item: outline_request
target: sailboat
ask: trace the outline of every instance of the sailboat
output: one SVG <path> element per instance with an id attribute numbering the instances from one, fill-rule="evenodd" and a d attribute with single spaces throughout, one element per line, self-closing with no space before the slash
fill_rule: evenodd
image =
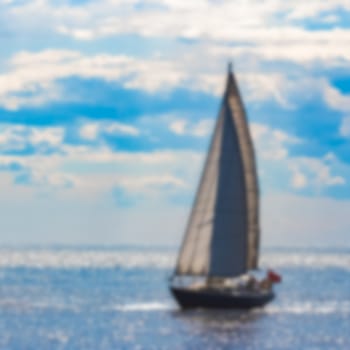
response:
<path id="1" fill-rule="evenodd" d="M 281 279 L 275 272 L 269 271 L 265 279 L 260 282 L 249 272 L 258 268 L 258 261 L 260 234 L 259 219 L 259 192 L 255 158 L 253 145 L 247 122 L 245 110 L 231 64 L 229 64 L 226 86 L 221 106 L 195 199 L 188 222 L 181 248 L 179 252 L 176 267 L 170 283 L 170 291 L 182 308 L 200 307 L 209 308 L 230 308 L 247 309 L 264 305 L 274 298 L 272 285 Z"/>

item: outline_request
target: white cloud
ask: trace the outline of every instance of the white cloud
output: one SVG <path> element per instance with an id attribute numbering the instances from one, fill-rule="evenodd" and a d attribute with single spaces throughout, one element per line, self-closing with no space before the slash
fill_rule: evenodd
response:
<path id="1" fill-rule="evenodd" d="M 334 109 L 345 113 L 350 112 L 350 96 L 346 96 L 342 94 L 339 90 L 333 87 L 326 83 L 324 83 L 324 97 L 326 102 L 330 107 Z"/>
<path id="2" fill-rule="evenodd" d="M 91 145 L 62 144 L 64 132 L 63 128 L 38 128 L 21 126 L 5 125 L 0 133 L 0 149 L 13 151 L 20 150 L 25 150 L 28 145 L 35 147 L 36 153 L 24 156 L 20 154 L 3 154 L 0 158 L 0 164 L 10 171 L 13 164 L 17 165 L 11 175 L 17 184 L 30 185 L 35 187 L 38 192 L 50 192 L 59 188 L 67 188 L 70 192 L 83 197 L 91 195 L 96 196 L 103 196 L 114 187 L 121 187 L 128 191 L 140 192 L 159 196 L 175 189 L 184 191 L 197 175 L 203 155 L 192 151 L 119 152 L 114 151 L 102 142 Z M 105 132 L 114 134 L 121 133 L 132 136 L 138 135 L 138 129 L 126 124 L 111 122 L 102 122 L 100 123 L 86 123 L 79 129 L 81 136 L 91 139 L 98 138 L 98 133 Z M 55 154 L 45 152 L 47 145 L 54 147 Z M 67 192 L 54 194 L 58 196 L 67 196 Z M 190 168 L 185 165 L 192 164 Z M 7 172 L 1 172 L 1 176 Z"/>
<path id="3" fill-rule="evenodd" d="M 99 125 L 96 123 L 86 123 L 80 128 L 79 133 L 82 138 L 88 140 L 94 140 L 97 138 L 99 130 Z"/>
<path id="4" fill-rule="evenodd" d="M 291 31 L 285 30 L 285 34 L 281 28 L 279 32 L 276 27 L 276 34 L 282 36 L 277 40 L 270 39 L 267 35 L 256 43 L 254 43 L 255 34 L 252 32 L 252 45 L 237 45 L 230 47 L 224 44 L 208 46 L 209 52 L 218 57 L 235 57 L 236 60 L 243 60 L 248 57 L 252 60 L 253 58 L 259 61 L 263 60 L 272 61 L 281 61 L 310 66 L 312 64 L 316 64 L 323 63 L 324 66 L 349 66 L 350 58 L 350 50 L 348 46 L 350 31 L 337 29 L 320 32 L 310 33 L 303 30 L 297 29 L 295 34 Z"/>
<path id="5" fill-rule="evenodd" d="M 328 20 L 336 21 L 337 17 L 331 11 L 338 11 L 340 7 L 349 11 L 349 4 L 345 1 L 335 1 L 323 3 L 317 0 L 306 3 L 300 0 L 286 2 L 282 0 L 270 0 L 262 2 L 254 0 L 248 1 L 223 1 L 219 2 L 203 1 L 184 5 L 184 3 L 160 1 L 146 1 L 142 10 L 133 7 L 134 3 L 127 4 L 123 2 L 102 1 L 98 3 L 92 2 L 82 8 L 86 16 L 81 16 L 80 21 L 73 20 L 74 10 L 70 17 L 67 9 L 68 20 L 59 19 L 60 24 L 56 28 L 59 33 L 71 36 L 78 40 L 92 40 L 103 37 L 132 33 L 147 37 L 161 37 L 197 39 L 206 45 L 205 54 L 214 52 L 224 58 L 253 56 L 269 60 L 281 60 L 303 64 L 315 61 L 322 61 L 328 64 L 332 61 L 336 64 L 342 64 L 342 60 L 350 62 L 349 36 L 350 30 L 337 27 L 333 29 L 308 30 L 296 22 L 305 19 L 313 18 L 322 22 L 327 18 L 323 15 L 327 10 Z M 189 53 L 185 52 L 184 56 L 187 60 Z M 228 48 L 227 43 L 236 44 Z"/>
<path id="6" fill-rule="evenodd" d="M 65 98 L 55 82 L 59 79 L 67 78 L 73 76 L 79 76 L 83 78 L 98 78 L 108 81 L 122 81 L 125 87 L 137 87 L 150 92 L 158 90 L 165 90 L 181 84 L 184 74 L 174 63 L 158 60 L 145 60 L 124 56 L 103 55 L 86 56 L 74 51 L 47 50 L 37 53 L 23 52 L 15 55 L 10 62 L 10 70 L 0 75 L 0 104 L 9 109 L 16 109 L 24 105 L 36 105 L 60 98 Z M 24 93 L 29 96 L 23 97 Z"/>
<path id="7" fill-rule="evenodd" d="M 287 159 L 288 155 L 288 146 L 292 144 L 300 143 L 302 141 L 294 136 L 292 136 L 280 130 L 272 128 L 266 125 L 262 124 L 255 123 L 251 123 L 250 126 L 253 138 L 256 144 L 255 148 L 257 149 L 258 154 L 262 159 L 271 160 L 280 160 Z"/>
<path id="8" fill-rule="evenodd" d="M 276 181 L 279 181 L 278 176 L 274 171 L 284 169 L 289 172 L 290 180 L 290 185 L 293 190 L 303 190 L 307 189 L 319 195 L 325 188 L 333 186 L 341 186 L 346 184 L 346 179 L 342 176 L 334 173 L 345 173 L 349 171 L 348 167 L 342 164 L 333 153 L 329 153 L 320 158 L 314 157 L 297 156 L 290 154 L 289 149 L 291 145 L 299 144 L 303 142 L 302 140 L 277 129 L 262 124 L 252 123 L 251 128 L 259 161 L 264 169 L 269 169 L 269 177 L 276 177 Z"/>
<path id="9" fill-rule="evenodd" d="M 210 119 L 206 119 L 208 120 L 202 120 L 196 125 L 194 127 L 192 132 L 194 136 L 200 137 L 204 137 L 211 134 L 213 130 L 213 127 L 214 121 Z"/>
<path id="10" fill-rule="evenodd" d="M 240 16 L 239 11 L 231 12 L 227 9 L 225 13 L 215 15 L 217 10 L 207 10 L 210 15 L 211 20 L 208 21 L 208 14 L 204 13 L 196 16 L 197 20 L 193 21 L 193 13 L 187 13 L 188 19 L 182 12 L 178 14 L 171 13 L 166 21 L 159 19 L 162 13 L 135 14 L 132 19 L 126 17 L 126 23 L 122 18 L 110 23 L 118 23 L 114 31 L 111 25 L 107 34 L 95 29 L 71 29 L 65 28 L 64 32 L 78 39 L 78 33 L 85 32 L 85 37 L 92 40 L 105 35 L 119 35 L 126 32 L 137 33 L 146 37 L 158 37 L 168 36 L 172 38 L 182 37 L 199 40 L 196 44 L 192 46 L 192 51 L 195 52 L 197 62 L 192 62 L 191 55 L 184 47 L 184 51 L 176 56 L 185 56 L 188 65 L 191 61 L 191 66 L 195 69 L 197 63 L 208 68 L 210 64 L 203 62 L 198 63 L 198 58 L 201 54 L 205 54 L 208 61 L 228 60 L 234 57 L 236 61 L 244 63 L 248 59 L 275 61 L 282 61 L 305 65 L 317 64 L 321 63 L 327 66 L 349 66 L 350 60 L 350 53 L 349 42 L 350 30 L 339 28 L 320 30 L 308 30 L 300 26 L 292 24 L 281 25 L 281 23 L 274 24 L 273 18 L 265 18 L 266 22 L 256 23 L 252 25 L 242 22 L 242 18 L 234 20 L 234 16 Z M 200 83 L 216 84 L 210 77 Z M 137 25 L 133 26 L 133 21 L 139 21 Z M 201 45 L 206 48 L 201 50 Z M 129 86 L 135 86 L 131 82 Z M 174 56 L 174 60 L 179 58 Z"/>
<path id="11" fill-rule="evenodd" d="M 170 123 L 169 128 L 172 132 L 178 135 L 184 135 L 185 133 L 187 121 L 182 119 L 178 119 L 180 120 L 176 120 Z"/>
<path id="12" fill-rule="evenodd" d="M 257 71 L 246 73 L 237 75 L 247 89 L 247 99 L 250 101 L 262 101 L 266 100 L 273 99 L 283 107 L 289 109 L 293 107 L 293 106 L 288 100 L 286 95 L 289 87 L 290 87 L 290 83 L 288 80 L 286 75 L 279 73 L 270 73 L 268 74 Z"/>
<path id="13" fill-rule="evenodd" d="M 38 53 L 22 52 L 15 55 L 9 62 L 9 69 L 0 75 L 0 104 L 9 109 L 17 109 L 27 105 L 39 105 L 52 101 L 80 98 L 74 94 L 65 95 L 64 86 L 57 82 L 68 77 L 96 78 L 108 81 L 117 81 L 126 88 L 137 88 L 147 92 L 164 94 L 171 89 L 180 88 L 204 92 L 220 96 L 224 87 L 224 72 L 218 72 L 218 64 L 213 68 L 208 69 L 205 65 L 199 67 L 196 63 L 198 51 L 187 55 L 187 59 L 183 61 L 167 58 L 142 59 L 121 55 L 112 55 L 102 54 L 86 56 L 79 52 L 63 50 L 45 50 Z M 280 72 L 263 72 L 261 67 L 251 67 L 252 63 L 244 63 L 244 57 L 241 57 L 243 69 L 237 76 L 242 87 L 247 101 L 258 101 L 273 100 L 286 109 L 295 109 L 298 101 L 314 91 L 318 92 L 332 108 L 337 108 L 343 110 L 349 110 L 348 98 L 332 87 L 325 78 L 318 78 L 306 77 L 301 73 L 292 77 Z M 216 53 L 209 50 L 208 57 L 212 56 L 215 62 L 222 62 L 223 57 L 227 57 L 229 53 L 219 52 L 220 58 L 214 58 Z M 122 131 L 117 125 L 113 129 Z M 130 134 L 137 132 L 129 130 Z M 203 121 L 203 134 L 205 126 Z"/>
<path id="14" fill-rule="evenodd" d="M 190 23 L 202 33 L 209 29 L 218 31 L 217 22 L 222 19 L 223 29 L 227 29 L 227 24 L 230 17 L 232 18 L 231 26 L 258 26 L 274 19 L 279 15 L 288 15 L 289 19 L 283 18 L 285 22 L 311 17 L 316 17 L 326 12 L 336 11 L 340 8 L 349 10 L 350 6 L 347 0 L 335 0 L 326 3 L 318 0 L 311 0 L 306 3 L 301 0 L 292 0 L 287 3 L 282 0 L 265 0 L 263 3 L 257 0 L 233 1 L 215 1 L 203 0 L 190 3 L 182 1 L 150 0 L 144 0 L 142 8 L 135 6 L 139 3 L 135 0 L 125 1 L 108 0 L 90 1 L 80 5 L 69 6 L 67 0 L 56 3 L 46 0 L 34 0 L 29 3 L 19 3 L 10 8 L 12 15 L 23 16 L 34 13 L 43 18 L 53 26 L 63 24 L 77 27 L 81 27 L 89 22 L 98 35 L 109 35 L 117 30 L 121 30 L 124 23 L 123 18 L 133 15 L 133 19 L 126 30 L 130 28 L 148 33 L 160 30 L 167 25 L 163 19 L 166 14 L 169 23 L 167 28 L 172 29 L 176 18 L 181 19 L 181 15 L 187 19 L 192 13 L 192 22 L 180 21 L 187 24 L 185 28 L 189 31 Z M 152 21 L 148 24 L 152 27 L 148 31 L 141 16 L 145 16 L 147 20 L 151 18 L 161 18 L 158 22 Z M 208 18 L 208 23 L 201 21 L 206 13 L 211 13 L 212 17 Z M 35 22 L 29 24 L 35 27 Z"/>
<path id="15" fill-rule="evenodd" d="M 29 144 L 36 148 L 38 153 L 24 157 L 17 155 L 2 155 L 1 164 L 20 164 L 24 170 L 20 170 L 16 173 L 23 173 L 22 182 L 34 184 L 46 190 L 50 187 L 74 186 L 79 193 L 104 193 L 114 186 L 124 186 L 129 192 L 131 188 L 149 190 L 153 193 L 161 193 L 161 189 L 165 186 L 172 188 L 180 188 L 184 191 L 190 184 L 194 186 L 199 172 L 199 168 L 203 155 L 192 151 L 124 152 L 115 152 L 102 143 L 92 146 L 71 145 L 63 144 L 64 130 L 60 128 L 39 128 L 10 125 L 5 125 L 0 134 L 0 147 L 4 150 L 24 150 Z M 332 186 L 340 186 L 346 183 L 345 177 L 338 174 L 345 174 L 346 170 L 334 154 L 327 154 L 322 158 L 293 156 L 289 154 L 289 147 L 302 141 L 294 136 L 262 124 L 253 123 L 251 127 L 258 157 L 263 169 L 276 168 L 289 170 L 291 188 L 298 190 L 310 189 L 318 194 L 322 193 L 323 189 Z M 98 134 L 105 131 L 118 132 L 122 131 L 133 136 L 137 133 L 133 126 L 112 122 L 84 123 L 80 129 L 81 136 L 93 140 L 98 140 Z M 202 136 L 214 126 L 208 127 L 200 121 L 199 123 L 185 123 L 180 131 L 187 135 Z M 54 147 L 56 153 L 48 155 L 45 151 L 47 146 Z M 212 120 L 203 120 L 211 124 Z M 187 164 L 193 164 L 190 170 Z M 130 174 L 138 174 L 136 178 Z"/>
<path id="16" fill-rule="evenodd" d="M 18 4 L 7 13 L 7 18 L 13 23 L 21 23 L 17 30 L 43 31 L 43 25 L 76 39 L 89 40 L 107 36 L 133 33 L 147 37 L 193 38 L 198 40 L 189 51 L 187 45 L 169 54 L 162 50 L 161 57 L 169 57 L 165 60 L 157 59 L 153 50 L 151 60 L 128 60 L 119 68 L 118 60 L 106 55 L 83 57 L 78 53 L 65 51 L 66 65 L 62 65 L 62 52 L 54 51 L 29 56 L 25 53 L 13 61 L 22 66 L 30 65 L 29 71 L 36 71 L 38 65 L 42 65 L 42 70 L 35 73 L 40 78 L 35 81 L 50 81 L 75 74 L 87 77 L 101 77 L 112 80 L 122 79 L 125 87 L 141 88 L 151 91 L 177 86 L 185 86 L 218 94 L 222 91 L 221 74 L 202 74 L 211 71 L 215 65 L 209 62 L 223 62 L 233 57 L 251 70 L 254 61 L 269 60 L 280 60 L 301 64 L 322 62 L 328 66 L 333 64 L 344 65 L 350 63 L 349 29 L 334 26 L 334 29 L 308 30 L 298 21 L 305 18 L 323 21 L 326 13 L 334 21 L 334 13 L 340 9 L 349 10 L 349 2 L 340 0 L 324 3 L 318 0 L 305 2 L 298 0 L 285 1 L 268 0 L 263 2 L 255 0 L 213 2 L 208 0 L 184 5 L 184 2 L 157 0 L 144 1 L 141 9 L 136 1 L 113 1 L 109 0 L 91 1 L 79 6 L 71 6 L 66 2 L 57 3 L 41 0 L 35 0 L 28 3 Z M 252 94 L 262 99 L 272 96 L 282 104 L 289 105 L 280 91 L 285 81 L 283 74 L 274 73 L 264 74 L 254 69 L 250 77 L 246 77 L 248 86 L 253 88 Z M 26 91 L 31 88 L 37 100 L 33 96 L 29 99 L 6 95 L 1 101 L 9 108 L 15 109 L 18 105 L 31 103 L 39 104 L 46 100 L 60 98 L 60 92 L 51 87 L 49 96 L 44 96 L 45 89 L 39 93 L 41 83 L 35 85 L 24 70 L 20 82 L 27 79 Z M 0 86 L 11 86 L 9 80 Z M 48 78 L 49 71 L 56 76 Z M 205 54 L 206 60 L 197 59 Z M 10 91 L 19 91 L 14 86 Z M 36 20 L 27 20 L 34 16 Z"/>
<path id="17" fill-rule="evenodd" d="M 330 15 L 323 17 L 321 20 L 322 22 L 327 23 L 334 24 L 338 22 L 340 20 L 339 15 Z"/>
<path id="18" fill-rule="evenodd" d="M 79 130 L 79 134 L 82 138 L 87 140 L 94 141 L 100 137 L 102 133 L 112 135 L 125 135 L 134 137 L 139 135 L 140 131 L 134 126 L 118 122 L 100 121 L 102 122 L 86 122 L 81 126 Z"/>
<path id="19" fill-rule="evenodd" d="M 132 136 L 137 136 L 141 133 L 138 129 L 133 126 L 117 122 L 112 122 L 110 123 L 105 123 L 102 128 L 103 131 L 109 134 L 116 135 L 122 134 Z"/>
<path id="20" fill-rule="evenodd" d="M 37 145 L 41 143 L 47 143 L 54 146 L 60 145 L 63 141 L 64 131 L 62 127 L 50 127 L 48 128 L 41 128 L 43 129 L 35 128 L 31 128 L 31 134 L 29 138 L 29 141 L 34 144 L 32 145 Z"/>
<path id="21" fill-rule="evenodd" d="M 291 13 L 289 14 L 289 18 L 294 19 L 303 19 L 313 17 L 318 14 L 329 12 L 329 11 L 341 9 L 346 10 L 350 10 L 350 4 L 345 0 L 335 0 L 331 2 L 325 2 L 316 0 L 312 0 L 307 2 L 297 1 L 291 1 L 289 5 L 290 5 Z"/>
<path id="22" fill-rule="evenodd" d="M 100 1 L 99 3 L 93 2 L 84 7 L 86 17 L 73 22 L 73 13 L 66 12 L 66 21 L 60 20 L 56 28 L 61 33 L 82 40 L 90 40 L 98 38 L 126 33 L 135 33 L 147 37 L 161 37 L 159 36 L 194 38 L 216 40 L 261 42 L 282 41 L 298 41 L 302 38 L 308 37 L 312 38 L 319 37 L 317 31 L 312 32 L 299 28 L 294 24 L 296 19 L 302 19 L 310 17 L 314 18 L 326 11 L 332 12 L 340 8 L 349 9 L 349 4 L 344 1 L 337 1 L 323 5 L 320 1 L 304 2 L 297 0 L 287 2 L 271 0 L 260 2 L 256 0 L 252 1 L 224 1 L 216 2 L 204 1 L 192 3 L 157 1 L 144 2 L 144 10 L 134 8 L 132 2 L 127 5 L 123 2 Z M 283 24 L 280 19 L 283 15 Z"/>
<path id="23" fill-rule="evenodd" d="M 325 187 L 341 185 L 345 185 L 346 181 L 344 177 L 337 175 L 332 175 L 331 170 L 333 164 L 338 161 L 334 155 L 331 159 L 329 153 L 322 158 L 302 157 L 296 157 L 288 161 L 288 165 L 290 169 L 293 173 L 292 186 L 297 189 L 305 187 L 307 183 L 318 192 L 321 191 Z"/>
<path id="24" fill-rule="evenodd" d="M 173 132 L 174 134 L 182 136 L 186 135 L 189 136 L 201 137 L 205 137 L 209 135 L 213 132 L 213 125 L 214 121 L 211 119 L 204 119 L 196 123 L 192 123 L 184 119 L 177 119 L 170 122 L 169 126 L 169 130 Z"/>
<path id="25" fill-rule="evenodd" d="M 23 125 L 2 124 L 0 127 L 0 150 L 4 151 L 15 150 L 23 150 L 29 145 L 34 146 L 40 150 L 40 146 L 51 146 L 56 147 L 62 144 L 63 139 L 64 135 L 64 129 L 61 127 L 31 127 Z"/>
<path id="26" fill-rule="evenodd" d="M 306 187 L 308 183 L 307 179 L 304 174 L 295 170 L 293 174 L 292 181 L 292 187 L 298 189 L 304 188 Z"/>

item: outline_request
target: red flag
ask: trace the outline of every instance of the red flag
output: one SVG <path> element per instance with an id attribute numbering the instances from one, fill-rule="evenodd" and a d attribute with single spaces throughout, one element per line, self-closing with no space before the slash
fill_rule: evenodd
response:
<path id="1" fill-rule="evenodd" d="M 268 270 L 268 278 L 271 282 L 276 283 L 280 283 L 282 281 L 282 277 L 278 274 L 272 270 Z"/>

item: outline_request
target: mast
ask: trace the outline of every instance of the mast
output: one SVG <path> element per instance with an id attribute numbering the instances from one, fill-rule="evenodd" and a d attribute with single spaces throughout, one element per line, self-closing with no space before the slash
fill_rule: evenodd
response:
<path id="1" fill-rule="evenodd" d="M 231 65 L 229 63 L 226 87 L 221 106 L 192 210 L 190 215 L 175 271 L 176 275 L 186 275 L 229 278 L 237 276 L 257 267 L 258 261 L 259 233 L 259 223 L 258 206 L 259 196 L 254 151 L 243 104 Z"/>

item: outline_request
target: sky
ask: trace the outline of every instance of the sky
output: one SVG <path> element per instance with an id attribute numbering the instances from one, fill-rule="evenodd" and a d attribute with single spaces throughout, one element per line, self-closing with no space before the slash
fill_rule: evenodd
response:
<path id="1" fill-rule="evenodd" d="M 350 2 L 346 0 L 194 0 L 0 0 L 0 244 L 84 244 L 113 245 L 117 244 L 174 245 L 180 244 L 223 93 L 228 62 L 232 61 L 245 104 L 257 154 L 261 199 L 262 242 L 264 246 L 350 246 Z"/>

